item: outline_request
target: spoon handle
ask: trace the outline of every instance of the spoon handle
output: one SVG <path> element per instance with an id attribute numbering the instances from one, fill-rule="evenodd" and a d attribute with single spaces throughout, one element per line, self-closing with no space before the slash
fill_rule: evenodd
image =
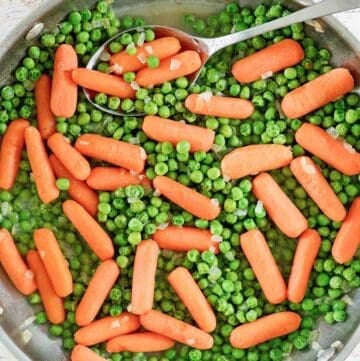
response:
<path id="1" fill-rule="evenodd" d="M 298 23 L 328 15 L 356 8 L 360 7 L 360 0 L 324 0 L 319 3 L 309 6 L 283 17 L 243 31 L 212 39 L 206 39 L 202 38 L 201 40 L 207 42 L 209 54 L 211 55 L 223 48 L 265 33 L 271 31 L 286 27 L 293 24 Z"/>

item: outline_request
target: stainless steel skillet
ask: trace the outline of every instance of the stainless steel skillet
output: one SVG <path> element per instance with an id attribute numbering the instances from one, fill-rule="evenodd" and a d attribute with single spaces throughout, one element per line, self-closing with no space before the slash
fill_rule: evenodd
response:
<path id="1" fill-rule="evenodd" d="M 26 325 L 34 313 L 33 308 L 27 304 L 26 299 L 15 291 L 4 274 L 0 270 L 0 307 L 5 311 L 0 318 L 0 339 L 20 361 L 58 361 L 67 360 L 61 350 L 60 343 L 48 338 L 45 328 Z M 47 0 L 41 7 L 27 17 L 0 45 L 0 85 L 9 80 L 9 75 L 19 62 L 26 48 L 33 43 L 24 39 L 25 33 L 36 23 L 41 22 L 45 23 L 45 28 L 50 29 L 60 22 L 67 13 L 74 10 L 93 5 L 96 0 Z M 182 28 L 182 15 L 191 12 L 204 15 L 218 11 L 224 6 L 224 1 L 220 0 L 115 0 L 114 7 L 119 15 L 129 14 L 146 16 L 150 23 L 162 24 Z M 330 49 L 334 55 L 333 60 L 336 65 L 343 65 L 351 69 L 359 84 L 360 81 L 360 42 L 332 17 L 326 17 L 316 28 L 319 32 L 312 26 L 308 26 L 308 32 L 324 46 Z M 336 356 L 335 361 L 344 361 L 353 348 L 360 342 L 360 289 L 352 296 L 353 304 L 349 309 L 350 317 L 345 323 L 330 327 L 320 325 L 320 337 L 318 341 L 323 348 L 328 348 L 335 340 L 341 340 L 345 346 Z M 307 352 L 292 356 L 292 361 L 316 361 L 315 351 L 311 350 Z M 311 0 L 283 1 L 293 8 L 311 4 Z M 32 334 L 32 340 L 24 346 L 23 339 L 23 332 L 27 328 Z M 241 5 L 249 5 L 253 7 L 264 1 L 256 0 L 240 0 Z"/>

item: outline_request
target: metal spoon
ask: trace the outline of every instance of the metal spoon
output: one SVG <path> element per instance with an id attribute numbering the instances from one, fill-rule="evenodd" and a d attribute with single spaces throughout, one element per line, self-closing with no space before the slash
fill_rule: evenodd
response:
<path id="1" fill-rule="evenodd" d="M 176 37 L 180 42 L 183 49 L 194 50 L 200 54 L 202 61 L 202 67 L 194 74 L 191 77 L 193 84 L 199 75 L 202 68 L 210 57 L 215 53 L 224 48 L 271 31 L 286 27 L 293 24 L 352 9 L 360 7 L 360 0 L 324 0 L 314 5 L 309 6 L 283 17 L 243 31 L 216 38 L 205 38 L 193 36 L 177 29 L 165 26 L 153 25 L 130 29 L 120 33 L 111 38 L 102 45 L 92 56 L 87 65 L 87 69 L 93 69 L 96 65 L 100 57 L 107 48 L 110 43 L 124 33 L 138 31 L 148 28 L 153 29 L 157 38 L 168 36 Z M 144 114 L 136 113 L 123 113 L 120 111 L 116 111 L 109 109 L 97 104 L 92 100 L 89 92 L 84 88 L 84 92 L 89 102 L 97 108 L 103 111 L 114 115 L 121 116 L 129 115 L 134 116 L 141 116 Z"/>

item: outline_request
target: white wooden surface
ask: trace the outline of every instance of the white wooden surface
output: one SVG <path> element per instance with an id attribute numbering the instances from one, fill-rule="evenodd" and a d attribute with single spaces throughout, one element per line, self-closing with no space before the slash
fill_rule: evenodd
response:
<path id="1" fill-rule="evenodd" d="M 23 17 L 27 15 L 29 11 L 46 2 L 48 0 L 0 0 L 0 41 L 4 38 L 11 29 L 16 27 L 17 23 L 21 21 Z M 340 21 L 351 31 L 360 38 L 360 9 L 337 15 Z M 4 347 L 0 341 L 0 360 L 9 361 L 17 361 Z M 359 344 L 347 361 L 360 361 L 360 345 Z"/>

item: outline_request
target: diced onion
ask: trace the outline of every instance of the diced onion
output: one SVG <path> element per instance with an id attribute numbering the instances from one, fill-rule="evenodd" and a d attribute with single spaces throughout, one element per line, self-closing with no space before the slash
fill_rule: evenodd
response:
<path id="1" fill-rule="evenodd" d="M 344 141 L 343 143 L 343 147 L 349 152 L 352 153 L 356 153 L 356 150 L 348 143 Z"/>
<path id="2" fill-rule="evenodd" d="M 8 211 L 12 208 L 11 207 L 8 202 L 2 202 L 0 207 L 1 211 L 1 215 L 4 216 L 5 216 L 10 212 Z"/>
<path id="3" fill-rule="evenodd" d="M 309 20 L 304 22 L 306 23 L 306 24 L 314 28 L 316 32 L 324 33 L 324 29 L 322 25 L 321 25 L 319 21 L 315 20 Z"/>
<path id="4" fill-rule="evenodd" d="M 246 216 L 247 214 L 247 210 L 237 209 L 234 211 L 234 215 L 241 217 Z"/>
<path id="5" fill-rule="evenodd" d="M 199 94 L 199 96 L 205 103 L 209 103 L 210 102 L 213 95 L 211 91 L 209 91 L 209 90 Z"/>
<path id="6" fill-rule="evenodd" d="M 164 223 L 157 226 L 158 231 L 159 230 L 165 230 L 169 225 L 169 223 Z"/>
<path id="7" fill-rule="evenodd" d="M 320 344 L 316 341 L 313 341 L 311 344 L 311 348 L 315 351 L 317 352 L 321 350 L 322 350 L 322 348 Z"/>
<path id="8" fill-rule="evenodd" d="M 139 84 L 135 81 L 131 81 L 130 85 L 132 89 L 136 90 L 136 91 L 140 89 L 140 88 Z"/>
<path id="9" fill-rule="evenodd" d="M 217 152 L 221 151 L 222 147 L 216 144 L 213 144 L 211 147 L 211 148 L 215 153 L 219 153 Z"/>
<path id="10" fill-rule="evenodd" d="M 211 200 L 211 204 L 215 206 L 219 206 L 219 202 L 218 199 L 214 198 L 212 199 Z"/>
<path id="11" fill-rule="evenodd" d="M 225 182 L 229 182 L 231 179 L 232 178 L 226 175 L 223 175 L 223 179 Z"/>
<path id="12" fill-rule="evenodd" d="M 264 80 L 269 78 L 273 76 L 273 72 L 272 71 L 268 71 L 264 73 L 261 75 L 262 80 L 263 79 Z"/>
<path id="13" fill-rule="evenodd" d="M 111 55 L 106 49 L 100 54 L 99 58 L 101 61 L 105 61 L 106 62 L 110 60 L 111 59 Z"/>
<path id="14" fill-rule="evenodd" d="M 326 131 L 332 138 L 336 139 L 340 136 L 339 135 L 336 130 L 336 128 L 332 127 L 328 127 L 330 128 L 326 129 Z"/>
<path id="15" fill-rule="evenodd" d="M 140 32 L 139 38 L 137 42 L 138 47 L 139 46 L 143 46 L 143 45 L 145 41 L 145 34 L 144 32 Z"/>
<path id="16" fill-rule="evenodd" d="M 113 321 L 110 326 L 111 329 L 118 328 L 121 326 L 120 321 L 118 320 L 114 321 Z"/>
<path id="17" fill-rule="evenodd" d="M 29 330 L 25 330 L 21 333 L 21 337 L 23 344 L 24 345 L 25 345 L 30 342 L 30 339 L 31 341 L 33 335 L 31 331 Z"/>
<path id="18" fill-rule="evenodd" d="M 219 243 L 223 241 L 223 238 L 221 236 L 217 235 L 212 235 L 211 237 L 211 241 L 214 242 Z"/>
<path id="19" fill-rule="evenodd" d="M 143 64 L 145 64 L 147 59 L 146 60 L 146 56 L 142 53 L 138 55 L 137 56 L 138 60 Z"/>
<path id="20" fill-rule="evenodd" d="M 254 210 L 255 212 L 256 213 L 263 212 L 264 208 L 263 203 L 259 200 L 258 200 Z"/>
<path id="21" fill-rule="evenodd" d="M 129 138 L 129 143 L 134 144 L 138 144 L 140 143 L 140 139 L 137 137 L 133 137 Z"/>
<path id="22" fill-rule="evenodd" d="M 213 253 L 215 253 L 216 249 L 214 246 L 210 246 L 212 247 L 209 247 L 209 251 Z"/>
<path id="23" fill-rule="evenodd" d="M 132 311 L 132 306 L 130 303 L 127 307 L 127 311 L 130 312 Z"/>
<path id="24" fill-rule="evenodd" d="M 335 349 L 333 348 L 327 348 L 329 349 L 321 350 L 319 351 L 317 355 L 317 361 L 329 361 L 335 354 Z"/>
<path id="25" fill-rule="evenodd" d="M 354 305 L 354 302 L 353 301 L 348 295 L 344 295 L 342 298 L 343 301 L 350 306 Z"/>
<path id="26" fill-rule="evenodd" d="M 25 278 L 32 279 L 34 279 L 34 275 L 32 271 L 30 270 L 26 270 L 24 274 Z"/>
<path id="27" fill-rule="evenodd" d="M 153 54 L 153 49 L 151 45 L 148 45 L 144 47 L 145 51 L 149 54 L 151 54 L 149 55 Z"/>
<path id="28" fill-rule="evenodd" d="M 178 70 L 181 66 L 182 65 L 181 61 L 180 61 L 176 59 L 172 59 L 170 63 L 170 65 L 169 70 L 172 71 Z"/>
<path id="29" fill-rule="evenodd" d="M 32 40 L 39 36 L 42 31 L 44 27 L 44 23 L 37 23 L 29 30 L 25 37 L 26 40 Z"/>
<path id="30" fill-rule="evenodd" d="M 107 68 L 107 73 L 109 73 L 122 74 L 123 72 L 123 67 L 120 65 L 116 63 L 115 64 Z"/>
<path id="31" fill-rule="evenodd" d="M 279 114 L 280 119 L 281 119 L 285 118 L 285 114 L 284 114 L 279 101 L 276 101 L 275 106 L 276 104 L 276 108 Z"/>
<path id="32" fill-rule="evenodd" d="M 145 150 L 144 150 L 141 146 L 139 151 L 140 153 L 140 157 L 142 160 L 146 160 L 147 159 L 147 155 Z"/>
<path id="33" fill-rule="evenodd" d="M 333 342 L 330 346 L 330 347 L 335 349 L 337 350 L 341 350 L 344 346 L 344 344 L 339 340 L 337 340 Z"/>
<path id="34" fill-rule="evenodd" d="M 157 197 L 161 196 L 161 192 L 158 190 L 156 188 L 153 194 L 156 198 Z"/>

